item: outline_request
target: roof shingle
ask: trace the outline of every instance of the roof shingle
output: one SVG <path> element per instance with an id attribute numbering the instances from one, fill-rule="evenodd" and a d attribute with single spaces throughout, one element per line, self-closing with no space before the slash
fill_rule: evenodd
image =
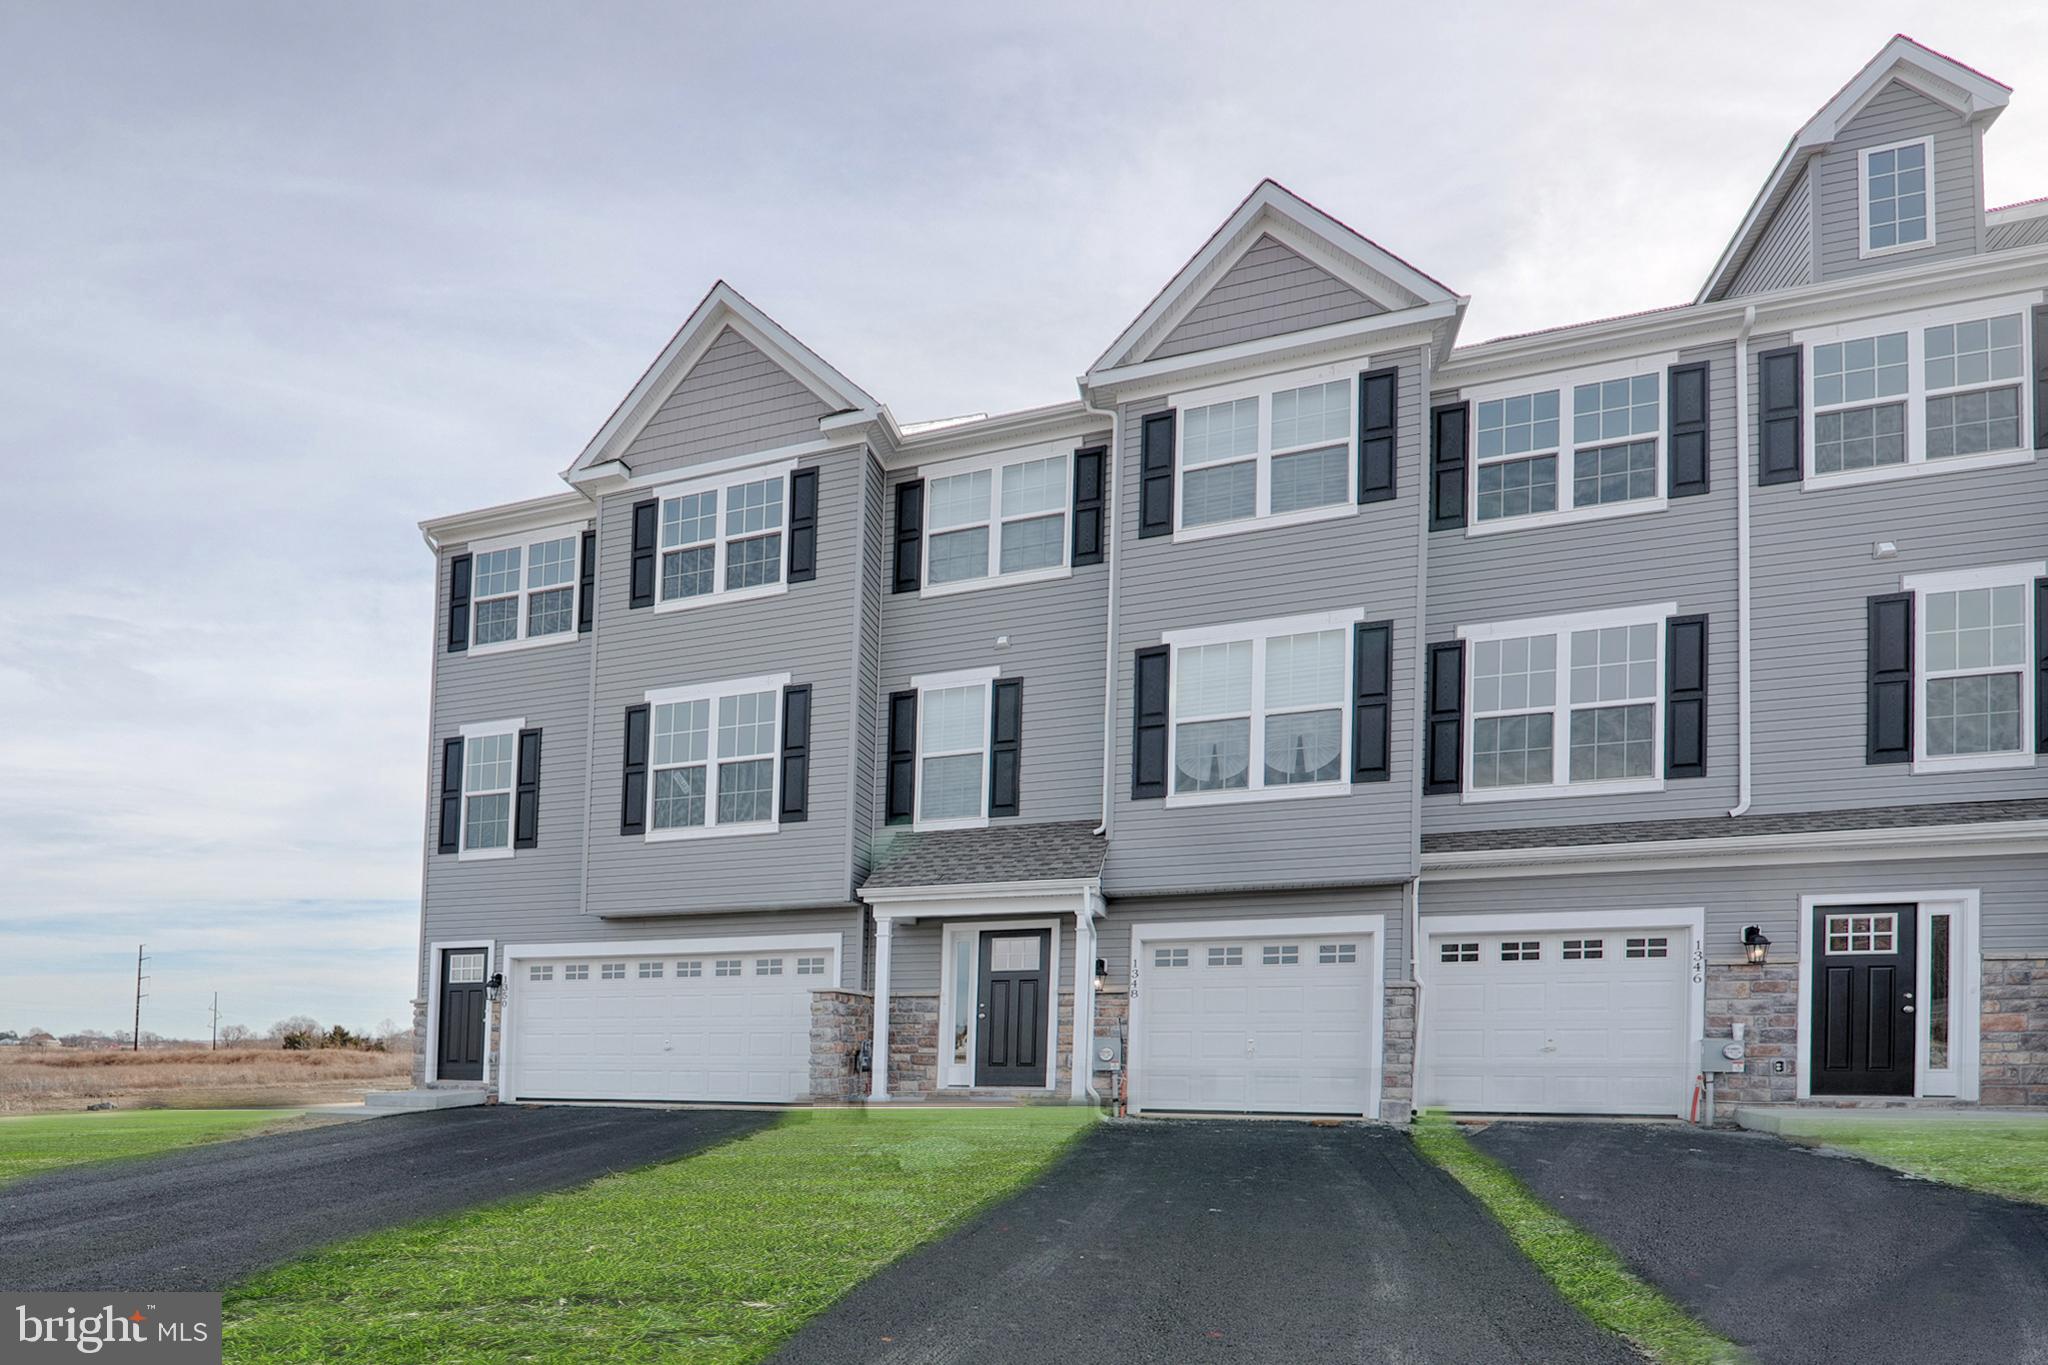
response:
<path id="1" fill-rule="evenodd" d="M 1106 857 L 1107 840 L 1095 834 L 1092 821 L 1018 824 L 1003 822 L 982 829 L 926 832 L 896 831 L 884 849 L 878 839 L 875 865 L 863 886 L 870 889 L 1026 882 L 1087 880 L 1098 877 Z"/>

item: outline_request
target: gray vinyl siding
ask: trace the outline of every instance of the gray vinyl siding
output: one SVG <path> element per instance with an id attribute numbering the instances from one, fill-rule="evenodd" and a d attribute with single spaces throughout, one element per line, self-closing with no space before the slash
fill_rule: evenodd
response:
<path id="1" fill-rule="evenodd" d="M 1541 826 L 1708 815 L 1728 810 L 1737 801 L 1738 708 L 1737 482 L 1733 344 L 1681 351 L 1678 363 L 1710 362 L 1710 492 L 1672 500 L 1662 512 L 1480 535 L 1450 529 L 1429 534 L 1427 640 L 1453 641 L 1460 626 L 1673 602 L 1679 615 L 1705 614 L 1709 617 L 1707 771 L 1705 778 L 1670 781 L 1664 792 L 1603 797 L 1596 789 L 1555 798 L 1466 803 L 1463 793 L 1422 797 L 1424 832 Z M 1465 718 L 1465 754 L 1470 755 L 1471 720 Z"/>
<path id="2" fill-rule="evenodd" d="M 825 402 L 729 326 L 721 333 L 627 449 L 622 459 L 637 475 L 678 469 L 727 456 L 783 446 L 818 435 L 818 420 L 832 411 Z"/>
<path id="3" fill-rule="evenodd" d="M 873 715 L 879 746 L 886 745 L 888 695 L 911 687 L 915 676 L 994 666 L 1023 681 L 1019 822 L 1099 819 L 1101 811 L 1102 733 L 1108 565 L 1076 567 L 1067 579 L 993 587 L 928 598 L 914 593 L 882 593 L 880 679 Z M 884 503 L 889 545 L 893 545 L 895 488 L 910 478 L 942 473 L 937 465 L 889 473 Z M 879 760 L 872 766 L 873 819 L 879 824 L 885 812 L 887 763 Z M 1108 444 L 1106 432 L 1073 443 L 1076 449 Z"/>
<path id="4" fill-rule="evenodd" d="M 2048 243 L 2048 213 L 1986 225 L 1984 249 L 1988 252 L 2005 250 Z"/>
<path id="5" fill-rule="evenodd" d="M 670 611 L 628 607 L 632 504 L 642 495 L 633 490 L 604 498 L 600 514 L 598 634 L 601 652 L 597 681 L 589 908 L 594 915 L 692 915 L 706 912 L 800 907 L 850 900 L 851 740 L 849 723 L 860 605 L 864 452 L 856 447 L 805 460 L 820 469 L 816 578 L 779 595 Z M 809 819 L 768 834 L 653 842 L 619 833 L 624 711 L 655 689 L 785 672 L 812 689 Z"/>
<path id="6" fill-rule="evenodd" d="M 910 923 L 898 923 L 892 933 L 890 996 L 938 995 L 942 987 L 943 931 L 947 925 L 983 921 L 929 917 Z M 1021 913 L 1013 918 L 1018 921 L 1055 921 L 1058 927 L 1055 954 L 1058 960 L 1058 987 L 1061 992 L 1071 991 L 1074 983 L 1074 916 L 1070 913 L 1044 915 Z"/>
<path id="7" fill-rule="evenodd" d="M 1372 357 L 1372 367 L 1399 365 L 1396 500 L 1359 506 L 1355 515 L 1307 525 L 1254 530 L 1192 542 L 1138 538 L 1140 444 L 1144 414 L 1164 409 L 1164 402 L 1125 406 L 1119 423 L 1120 503 L 1115 516 L 1120 584 L 1113 770 L 1114 823 L 1104 885 L 1111 895 L 1371 883 L 1405 878 L 1415 863 L 1413 732 L 1418 639 L 1417 616 L 1424 377 L 1420 350 Z M 1164 801 L 1130 799 L 1133 652 L 1160 643 L 1164 631 L 1350 608 L 1363 608 L 1365 621 L 1393 621 L 1391 780 L 1356 784 L 1348 796 L 1168 808 Z"/>
<path id="8" fill-rule="evenodd" d="M 882 603 L 887 591 L 889 514 L 885 509 L 883 470 L 870 452 L 861 459 L 861 560 L 859 605 L 859 644 L 854 658 L 853 737 L 853 765 L 848 776 L 853 795 L 850 837 L 853 880 L 858 884 L 869 872 L 872 833 L 878 821 L 879 784 L 872 778 L 879 765 L 883 698 L 880 688 Z"/>
<path id="9" fill-rule="evenodd" d="M 2037 796 L 2048 793 L 2048 768 L 1914 774 L 1908 764 L 1866 765 L 1867 597 L 1901 591 L 1902 576 L 1926 572 L 1999 566 L 2048 558 L 2041 508 L 2048 507 L 2048 465 L 2037 462 L 2003 469 L 1959 470 L 1885 483 L 1804 491 L 1796 483 L 1755 488 L 1752 509 L 1752 631 L 1754 808 L 1758 813 Z M 1878 540 L 1896 544 L 1897 558 L 1877 561 L 1871 551 Z M 1757 354 L 1788 341 L 1783 335 L 1752 341 Z"/>
<path id="10" fill-rule="evenodd" d="M 1976 130 L 1954 111 L 1895 81 L 1874 98 L 1813 165 L 1819 245 L 1820 279 L 1829 280 L 1974 254 L 1980 249 L 1983 201 L 1979 161 L 1980 145 Z M 1860 151 L 1928 136 L 1933 138 L 1932 246 L 1864 259 L 1859 257 L 1860 207 Z"/>
<path id="11" fill-rule="evenodd" d="M 1860 866 L 1850 863 L 1795 864 L 1660 871 L 1656 870 L 1423 882 L 1420 929 L 1426 943 L 1432 920 L 1448 915 L 1564 913 L 1582 911 L 1705 909 L 1707 955 L 1716 959 L 1740 956 L 1742 927 L 1756 923 L 1772 941 L 1771 958 L 1796 961 L 1799 949 L 1799 902 L 1802 895 L 1868 895 L 1873 904 L 1922 893 L 1975 889 L 1981 892 L 1981 948 L 1990 951 L 2048 951 L 2048 913 L 2044 913 L 2043 887 L 2048 885 L 2048 855 L 1887 861 Z"/>
<path id="12" fill-rule="evenodd" d="M 1104 960 L 1110 982 L 1128 982 L 1130 969 L 1131 926 L 1136 923 L 1188 922 L 1368 914 L 1384 916 L 1383 963 L 1386 982 L 1408 979 L 1403 886 L 1391 885 L 1274 894 L 1238 893 L 1201 896 L 1152 897 L 1110 900 L 1106 916 L 1098 922 L 1098 956 Z M 1141 963 L 1140 990 L 1144 979 Z"/>
<path id="13" fill-rule="evenodd" d="M 1738 297 L 1812 282 L 1815 247 L 1812 217 L 1811 177 L 1804 175 L 1778 208 L 1769 225 L 1753 247 L 1736 280 L 1723 297 Z"/>
<path id="14" fill-rule="evenodd" d="M 435 607 L 437 624 L 427 801 L 423 830 L 426 851 L 424 939 L 428 942 L 466 938 L 518 939 L 578 925 L 591 635 L 575 635 L 554 643 L 494 654 L 448 653 L 445 646 L 449 563 L 464 547 L 446 546 L 438 559 Z M 444 741 L 458 736 L 465 724 L 515 719 L 543 732 L 538 847 L 518 850 L 508 859 L 461 861 L 457 853 L 438 854 L 438 815 Z"/>
<path id="15" fill-rule="evenodd" d="M 1386 310 L 1325 270 L 1269 236 L 1262 236 L 1152 351 L 1149 358 L 1160 359 L 1371 316 Z"/>

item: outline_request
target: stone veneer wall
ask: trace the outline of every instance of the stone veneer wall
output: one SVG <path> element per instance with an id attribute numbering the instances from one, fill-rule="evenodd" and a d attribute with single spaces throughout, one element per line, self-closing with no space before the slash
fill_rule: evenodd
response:
<path id="1" fill-rule="evenodd" d="M 935 1088 L 939 1047 L 939 999 L 937 995 L 892 995 L 890 999 L 888 1089 L 892 1096 L 912 1097 L 928 1094 Z"/>
<path id="2" fill-rule="evenodd" d="M 1982 963 L 1980 1058 L 1980 1103 L 1995 1106 L 2048 1105 L 2048 955 L 1985 952 Z"/>
<path id="3" fill-rule="evenodd" d="M 1752 964 L 1743 959 L 1710 960 L 1706 969 L 1705 1031 L 1708 1037 L 1731 1037 L 1734 1023 L 1745 1024 L 1745 1072 L 1724 1074 L 1717 1084 L 1717 1104 L 1724 1116 L 1732 1104 L 1791 1103 L 1797 1096 L 1798 981 L 1799 967 L 1797 960 Z M 1783 1075 L 1772 1070 L 1777 1060 L 1786 1063 Z"/>
<path id="4" fill-rule="evenodd" d="M 1384 1029 L 1380 1118 L 1384 1121 L 1397 1124 L 1407 1123 L 1413 1116 L 1416 1022 L 1416 987 L 1412 981 L 1389 983 L 1385 988 Z"/>
<path id="5" fill-rule="evenodd" d="M 858 1051 L 872 1036 L 872 995 L 864 991 L 838 989 L 813 991 L 811 1007 L 810 1064 L 811 1098 L 820 1102 L 843 1102 L 858 1099 L 866 1093 L 867 1075 L 858 1068 Z"/>

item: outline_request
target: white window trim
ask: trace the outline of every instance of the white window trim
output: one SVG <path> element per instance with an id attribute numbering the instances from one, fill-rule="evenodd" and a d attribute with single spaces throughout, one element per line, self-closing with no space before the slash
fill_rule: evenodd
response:
<path id="1" fill-rule="evenodd" d="M 1073 494 L 1073 442 L 1049 442 L 921 466 L 915 470 L 915 477 L 925 479 L 927 494 L 927 519 L 920 545 L 920 597 L 942 597 L 991 588 L 1054 581 L 1072 576 Z M 1001 528 L 1007 521 L 1026 520 L 1053 515 L 1043 512 L 1006 517 L 1001 506 L 1001 471 L 1005 466 L 1058 458 L 1061 462 L 1064 497 L 1059 513 L 1062 524 L 1060 564 L 1004 574 L 1000 570 Z M 930 486 L 936 480 L 983 471 L 991 471 L 990 508 L 987 519 L 938 529 L 929 524 Z M 936 535 L 971 529 L 981 525 L 989 528 L 987 573 L 983 577 L 933 585 L 930 573 L 930 546 Z"/>
<path id="2" fill-rule="evenodd" d="M 2048 561 L 2037 560 L 2009 565 L 1902 576 L 1901 590 L 1914 595 L 1914 744 L 1912 774 L 2033 768 L 2036 764 L 2036 645 L 2032 587 L 2035 580 L 2048 574 Z M 2020 715 L 2021 725 L 2019 750 L 1975 755 L 1930 756 L 1926 744 L 1928 666 L 1926 660 L 1927 594 L 2011 586 L 2023 589 L 2022 623 L 2027 641 L 2018 670 L 2021 677 Z M 2003 669 L 1953 670 L 1958 673 L 2008 671 Z"/>
<path id="3" fill-rule="evenodd" d="M 514 844 L 516 837 L 518 772 L 517 735 L 527 726 L 524 717 L 506 720 L 470 723 L 460 727 L 459 734 L 463 741 L 460 824 L 457 861 L 485 861 L 511 859 L 515 854 Z M 467 846 L 468 826 L 467 813 L 470 794 L 466 784 L 471 742 L 475 738 L 504 736 L 508 733 L 514 742 L 512 781 L 508 788 L 503 789 L 511 798 L 508 806 L 507 841 L 503 848 L 472 849 Z"/>
<path id="4" fill-rule="evenodd" d="M 1051 999 L 1058 1000 L 1062 933 L 1059 919 L 1031 919 L 997 920 L 967 919 L 942 926 L 939 1049 L 940 1088 L 972 1088 L 978 1040 L 979 991 L 979 936 L 983 933 L 1022 930 L 1049 930 L 1048 990 Z M 974 1014 L 968 1021 L 968 1060 L 963 1069 L 953 1061 L 950 1045 L 955 1027 L 954 1004 L 957 987 L 954 945 L 964 936 L 975 941 L 973 998 Z M 1052 1091 L 1057 1088 L 1057 1048 L 1058 1010 L 1049 1010 L 1046 1057 L 1054 1063 L 1048 1065 L 1045 1090 Z"/>
<path id="5" fill-rule="evenodd" d="M 1824 907 L 1882 904 L 1914 904 L 1918 905 L 1915 1000 L 1928 1001 L 1931 969 L 1928 945 L 1933 914 L 1952 915 L 1950 942 L 1951 990 L 1950 1066 L 1936 1071 L 1929 1067 L 1929 1012 L 1916 1009 L 1915 1096 L 1950 1095 L 1966 1103 L 1979 1099 L 1982 961 L 1979 928 L 1981 898 L 1978 889 L 1904 892 L 1890 886 L 1865 891 L 1802 895 L 1799 900 L 1799 967 L 1797 1005 L 1796 1099 L 1811 1098 L 1812 1049 L 1816 1041 L 1812 1020 L 1813 982 L 1817 953 L 1813 924 L 1816 911 Z"/>
<path id="6" fill-rule="evenodd" d="M 1477 672 L 1468 659 L 1464 672 L 1463 714 L 1466 733 L 1461 780 L 1461 804 L 1484 804 L 1511 801 L 1650 793 L 1664 791 L 1666 680 L 1667 622 L 1679 612 L 1675 601 L 1637 607 L 1613 609 L 1570 615 L 1460 626 L 1456 636 L 1467 643 L 1549 634 L 1557 638 L 1557 675 L 1553 717 L 1552 767 L 1554 781 L 1550 784 L 1476 790 L 1473 785 L 1474 755 L 1471 733 L 1477 718 L 1473 698 Z M 1656 699 L 1652 721 L 1652 764 L 1650 777 L 1573 783 L 1569 779 L 1571 713 L 1576 709 L 1570 699 L 1570 635 L 1575 631 L 1639 625 L 1657 626 Z M 1582 703 L 1584 708 L 1641 703 Z"/>
<path id="7" fill-rule="evenodd" d="M 1466 535 L 1472 537 L 1666 511 L 1668 506 L 1669 369 L 1679 361 L 1678 352 L 1672 351 L 1602 366 L 1532 375 L 1476 387 L 1459 395 L 1471 404 L 1472 426 L 1466 497 L 1473 514 L 1467 518 Z M 1659 422 L 1651 438 L 1656 448 L 1655 495 L 1648 498 L 1578 507 L 1573 502 L 1576 444 L 1573 437 L 1573 391 L 1576 386 L 1638 376 L 1653 373 L 1658 379 Z M 1477 424 L 1479 403 L 1553 390 L 1559 395 L 1559 444 L 1556 449 L 1482 458 L 1477 455 Z M 1482 464 L 1493 465 L 1541 457 L 1554 452 L 1558 467 L 1558 507 L 1555 511 L 1484 521 L 1477 518 L 1478 476 Z M 1588 442 L 1588 450 L 1629 443 L 1647 438 L 1635 437 Z"/>
<path id="8" fill-rule="evenodd" d="M 642 698 L 649 705 L 647 782 L 643 820 L 643 841 L 650 843 L 777 833 L 779 826 L 783 708 L 782 691 L 790 685 L 792 675 L 787 672 L 728 681 L 648 690 Z M 767 757 L 771 765 L 770 820 L 721 825 L 717 823 L 717 768 L 721 760 L 717 752 L 718 706 L 719 698 L 761 692 L 774 692 L 773 724 L 774 732 Z M 654 824 L 655 780 L 653 708 L 669 703 L 708 701 L 706 764 L 705 825 L 658 830 Z"/>
<path id="9" fill-rule="evenodd" d="M 1858 237 L 1859 259 L 1872 259 L 1929 248 L 1937 242 L 1936 183 L 1936 165 L 1932 136 L 1864 148 L 1858 152 Z M 1916 146 L 1922 146 L 1924 153 L 1927 236 L 1921 240 L 1879 248 L 1870 247 L 1870 161 L 1875 154 Z"/>
<path id="10" fill-rule="evenodd" d="M 2001 468 L 2033 463 L 2037 455 L 2032 446 L 2035 399 L 2033 341 L 2030 310 L 2044 300 L 2043 290 L 2023 294 L 1961 302 L 1909 313 L 1849 321 L 1793 332 L 1791 340 L 1802 351 L 1803 492 L 1965 471 Z M 2004 381 L 1954 386 L 1930 393 L 1925 384 L 1925 331 L 1930 327 L 2013 314 L 2020 314 L 2021 375 L 2010 382 L 2020 390 L 2019 417 L 2020 445 L 2009 449 L 1930 459 L 1926 452 L 1926 405 L 1929 397 L 2003 386 Z M 1831 405 L 1829 411 L 1899 401 L 1905 404 L 1905 464 L 1825 473 L 1815 472 L 1817 410 L 1813 350 L 1818 345 L 1873 337 L 1902 330 L 1907 336 L 1908 389 L 1904 396 Z"/>
<path id="11" fill-rule="evenodd" d="M 992 683 L 1001 675 L 999 666 L 914 676 L 909 682 L 918 695 L 916 734 L 913 830 L 917 832 L 985 828 L 990 823 L 989 808 L 990 749 L 992 742 Z M 922 812 L 928 785 L 923 778 L 926 757 L 925 730 L 928 711 L 925 694 L 934 691 L 978 687 L 982 691 L 981 713 L 983 718 L 982 775 L 979 785 L 979 815 L 940 819 L 927 819 Z M 970 752 L 947 750 L 930 756 L 939 757 Z"/>
<path id="12" fill-rule="evenodd" d="M 465 547 L 473 567 L 480 556 L 503 549 L 516 548 L 522 549 L 517 592 L 483 599 L 472 576 L 469 616 L 470 643 L 466 652 L 472 656 L 497 654 L 527 648 L 563 643 L 580 638 L 575 622 L 581 591 L 581 535 L 588 527 L 581 521 L 471 542 Z M 528 586 L 533 545 L 564 539 L 572 539 L 571 575 L 568 583 L 537 589 Z M 566 586 L 571 595 L 571 622 L 568 630 L 541 636 L 528 636 L 531 597 L 537 592 L 557 591 Z M 478 643 L 477 612 L 485 600 L 500 601 L 507 596 L 517 597 L 517 632 L 512 639 L 486 644 Z"/>
<path id="13" fill-rule="evenodd" d="M 1373 367 L 1369 356 L 1220 386 L 1168 395 L 1168 403 L 1175 411 L 1173 540 L 1177 543 L 1199 541 L 1249 532 L 1318 523 L 1357 515 L 1358 375 Z M 1277 514 L 1271 512 L 1271 463 L 1275 453 L 1271 440 L 1272 398 L 1276 392 L 1341 381 L 1350 381 L 1350 414 L 1345 437 L 1346 494 L 1342 502 Z M 1259 400 L 1257 451 L 1251 455 L 1210 462 L 1217 465 L 1250 461 L 1255 465 L 1254 516 L 1187 528 L 1182 521 L 1186 468 L 1183 458 L 1187 410 L 1253 397 Z M 1324 448 L 1335 442 L 1320 442 L 1282 449 L 1281 454 Z"/>
<path id="14" fill-rule="evenodd" d="M 657 500 L 653 609 L 659 612 L 685 610 L 779 595 L 787 593 L 789 477 L 798 465 L 794 457 L 781 460 L 735 467 L 712 477 L 699 477 L 664 485 L 651 492 Z M 778 479 L 783 517 L 778 533 L 781 539 L 776 582 L 731 590 L 725 586 L 728 537 L 726 519 L 731 488 L 770 479 Z M 666 506 L 673 499 L 713 491 L 719 494 L 714 529 L 713 587 L 711 593 L 670 599 L 662 596 L 663 569 L 669 549 L 662 542 Z M 743 540 L 769 533 L 736 537 Z"/>
<path id="15" fill-rule="evenodd" d="M 1339 778 L 1334 782 L 1292 784 L 1279 787 L 1263 787 L 1264 720 L 1271 712 L 1264 706 L 1266 641 L 1276 637 L 1346 629 L 1364 620 L 1363 607 L 1243 623 L 1189 628 L 1161 633 L 1161 642 L 1169 647 L 1167 790 L 1164 803 L 1169 807 L 1225 805 L 1347 796 L 1352 792 L 1353 732 L 1352 713 L 1356 697 L 1355 652 L 1348 644 L 1344 651 L 1344 683 L 1337 706 L 1340 713 Z M 1179 717 L 1178 686 L 1181 652 L 1189 647 L 1246 641 L 1253 645 L 1247 788 L 1208 792 L 1178 792 L 1176 787 Z M 1325 707 L 1299 707 L 1285 710 L 1320 710 Z"/>

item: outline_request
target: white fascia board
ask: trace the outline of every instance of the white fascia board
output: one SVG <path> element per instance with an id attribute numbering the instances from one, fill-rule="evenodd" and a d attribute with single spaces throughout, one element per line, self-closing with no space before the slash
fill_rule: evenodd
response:
<path id="1" fill-rule="evenodd" d="M 592 500 L 581 492 L 571 491 L 425 520 L 418 524 L 426 545 L 436 552 L 449 545 L 515 535 L 568 522 L 587 521 L 594 510 Z"/>
<path id="2" fill-rule="evenodd" d="M 725 328 L 731 327 L 837 411 L 879 408 L 874 399 L 722 280 L 715 284 L 630 392 L 601 427 L 563 477 L 574 484 L 590 469 L 618 458 Z"/>
<path id="3" fill-rule="evenodd" d="M 1444 325 L 1460 319 L 1468 300 L 1457 299 L 1212 349 L 1166 359 L 1091 371 L 1078 378 L 1085 400 L 1095 406 L 1228 381 L 1230 371 L 1279 371 L 1308 364 L 1319 354 L 1353 349 L 1370 352 L 1401 349 L 1433 342 Z"/>
<path id="4" fill-rule="evenodd" d="M 857 894 L 862 901 L 873 907 L 878 918 L 907 919 L 922 916 L 981 916 L 1018 913 L 1019 902 L 1043 900 L 1060 902 L 1054 909 L 1057 913 L 1080 911 L 1100 913 L 1101 894 L 1099 877 L 1001 883 L 975 883 L 902 887 L 863 887 Z"/>
<path id="5" fill-rule="evenodd" d="M 1037 444 L 1060 444 L 1063 451 L 1072 449 L 1073 443 L 1106 433 L 1113 419 L 1076 400 L 1007 414 L 1001 414 L 903 439 L 884 463 L 890 468 L 904 468 L 1014 450 Z"/>
<path id="6" fill-rule="evenodd" d="M 1985 211 L 1985 221 L 1987 226 L 2048 216 L 2048 196 L 2016 203 Z"/>
<path id="7" fill-rule="evenodd" d="M 1481 850 L 1422 854 L 1422 868 L 1426 881 L 1481 880 L 1522 876 L 1593 874 L 1654 868 L 1659 870 L 1814 863 L 1885 861 L 1973 856 L 2014 856 L 2048 851 L 2048 819 L 1847 831 L 1830 831 L 1531 848 Z"/>

